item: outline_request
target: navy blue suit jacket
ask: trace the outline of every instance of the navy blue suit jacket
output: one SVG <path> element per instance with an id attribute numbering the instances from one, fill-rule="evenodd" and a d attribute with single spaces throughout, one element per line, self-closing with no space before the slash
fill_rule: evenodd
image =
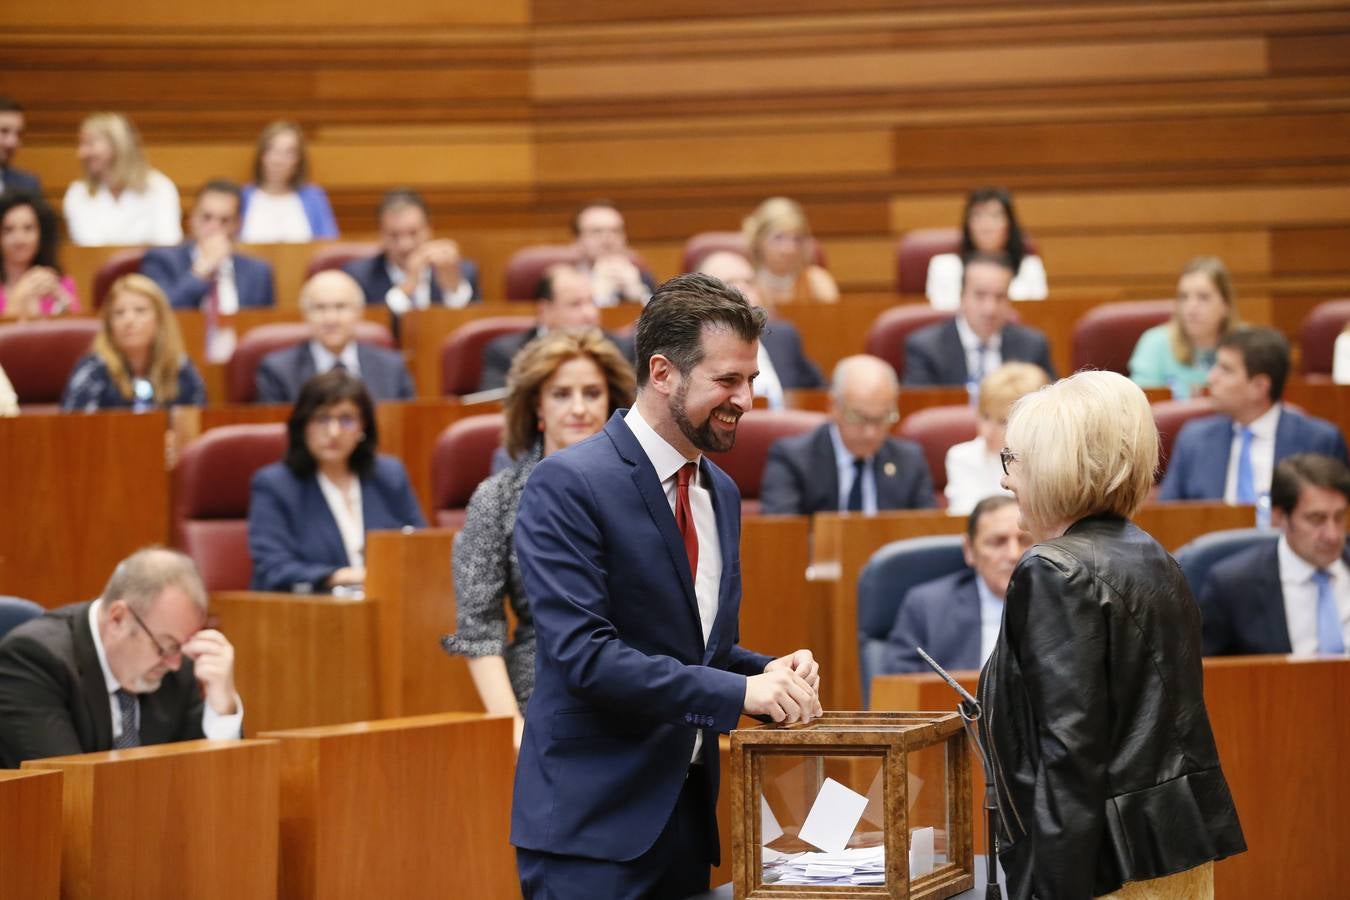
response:
<path id="1" fill-rule="evenodd" d="M 838 471 L 828 423 L 808 433 L 778 440 L 769 448 L 760 488 L 761 511 L 766 514 L 807 515 L 824 511 L 838 511 L 840 507 Z M 870 462 L 876 483 L 878 511 L 931 508 L 936 505 L 930 473 L 922 449 L 913 442 L 889 436 Z"/>
<path id="2" fill-rule="evenodd" d="M 1292 652 L 1280 578 L 1277 541 L 1269 541 L 1235 554 L 1212 567 L 1201 590 L 1199 599 L 1202 615 L 1203 653 L 1207 655 L 1283 654 Z M 1343 552 L 1342 559 L 1350 566 L 1350 548 Z"/>
<path id="3" fill-rule="evenodd" d="M 691 572 L 673 512 L 649 459 L 623 419 L 624 409 L 612 416 L 602 433 L 541 460 L 526 485 L 516 520 L 515 543 L 537 633 L 536 684 L 525 715 L 524 737 L 517 762 L 511 840 L 516 846 L 543 852 L 608 860 L 634 860 L 653 845 L 673 811 L 685 780 L 698 729 L 704 730 L 701 756 L 709 786 L 706 803 L 708 853 L 718 859 L 715 808 L 719 772 L 717 734 L 735 728 L 743 706 L 746 676 L 760 674 L 771 659 L 738 646 L 738 619 L 741 594 L 739 493 L 730 477 L 704 457 L 700 477 L 711 491 L 723 564 L 716 619 L 705 647 Z"/>
<path id="4" fill-rule="evenodd" d="M 342 267 L 345 272 L 353 277 L 360 285 L 365 296 L 367 305 L 385 305 L 385 296 L 393 285 L 387 273 L 387 257 L 383 252 L 373 256 L 352 260 Z M 471 260 L 461 258 L 459 265 L 462 277 L 468 281 L 472 288 L 471 301 L 480 299 L 478 266 Z M 433 305 L 441 304 L 443 300 L 439 286 L 433 277 L 430 284 L 431 301 Z"/>
<path id="5" fill-rule="evenodd" d="M 950 670 L 972 670 L 980 668 L 981 632 L 980 604 L 975 570 L 968 568 L 916 586 L 908 591 L 900 606 L 895 624 L 888 638 L 882 673 L 931 672 L 914 648 L 921 647 L 944 668 Z"/>
<path id="6" fill-rule="evenodd" d="M 317 592 L 328 575 L 349 564 L 343 539 L 315 475 L 300 478 L 282 463 L 275 463 L 258 470 L 252 478 L 248 523 L 249 548 L 253 566 L 250 589 L 268 591 L 291 591 L 299 584 L 307 584 Z M 366 531 L 401 528 L 405 526 L 423 527 L 425 523 L 402 463 L 392 456 L 378 456 L 371 474 L 361 479 L 362 512 Z"/>
<path id="7" fill-rule="evenodd" d="M 1213 415 L 1187 422 L 1176 437 L 1158 497 L 1162 500 L 1223 500 L 1235 421 L 1226 415 Z M 1276 431 L 1274 463 L 1297 453 L 1316 452 L 1347 462 L 1347 446 L 1336 425 L 1283 406 Z"/>
<path id="8" fill-rule="evenodd" d="M 3 190 L 7 193 L 21 192 L 37 196 L 41 196 L 41 186 L 38 176 L 28 171 L 19 169 L 5 168 L 3 172 Z"/>
<path id="9" fill-rule="evenodd" d="M 826 382 L 819 369 L 806 355 L 803 348 L 800 334 L 792 322 L 775 318 L 769 322 L 759 338 L 767 352 L 784 390 L 820 388 L 825 386 Z"/>
<path id="10" fill-rule="evenodd" d="M 965 353 L 953 318 L 915 331 L 906 339 L 904 384 L 914 386 L 966 385 L 968 378 Z M 1001 354 L 1003 362 L 1024 361 L 1038 365 L 1046 371 L 1052 381 L 1056 376 L 1047 339 L 1040 331 L 1028 327 L 1009 323 L 1001 331 Z"/>
<path id="11" fill-rule="evenodd" d="M 174 309 L 199 309 L 211 286 L 211 281 L 199 278 L 191 272 L 194 242 L 189 241 L 174 247 L 153 248 L 146 251 L 140 266 L 141 273 L 155 281 L 165 292 Z M 274 305 L 273 273 L 270 265 L 266 261 L 235 253 L 232 257 L 234 269 L 234 277 L 240 307 L 270 307 Z"/>
<path id="12" fill-rule="evenodd" d="M 254 375 L 258 403 L 294 403 L 303 385 L 316 374 L 310 342 L 305 341 L 296 345 L 274 351 L 263 357 Z M 381 347 L 357 343 L 357 355 L 361 378 L 374 401 L 409 399 L 416 395 L 411 378 L 401 354 Z"/>

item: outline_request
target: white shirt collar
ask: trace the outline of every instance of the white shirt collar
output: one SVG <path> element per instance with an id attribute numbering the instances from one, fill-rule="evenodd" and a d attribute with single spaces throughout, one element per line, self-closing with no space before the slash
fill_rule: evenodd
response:
<path id="1" fill-rule="evenodd" d="M 99 613 L 102 602 L 101 598 L 91 602 L 88 614 L 90 627 L 95 650 L 104 678 L 106 687 L 109 695 L 119 690 L 123 687 L 113 673 L 108 662 L 105 649 L 101 640 L 99 628 Z"/>
<path id="2" fill-rule="evenodd" d="M 1309 584 L 1318 568 L 1297 554 L 1289 544 L 1286 536 L 1282 533 L 1277 542 L 1277 550 L 1280 580 L 1297 584 Z M 1338 557 L 1332 564 L 1326 567 L 1334 582 L 1344 583 L 1347 571 L 1343 558 Z"/>
<path id="3" fill-rule="evenodd" d="M 1263 440 L 1274 441 L 1281 412 L 1281 403 L 1274 403 L 1272 407 L 1248 425 L 1252 432 L 1254 437 Z M 1240 435 L 1243 427 L 1234 420 L 1233 425 L 1235 435 Z"/>
<path id="4" fill-rule="evenodd" d="M 310 346 L 316 372 L 323 373 L 328 371 L 340 360 L 349 372 L 355 375 L 360 375 L 359 357 L 357 351 L 357 344 L 355 340 L 349 341 L 339 354 L 334 354 L 316 340 L 310 340 Z"/>
<path id="5" fill-rule="evenodd" d="M 624 421 L 636 438 L 655 469 L 659 481 L 663 483 L 674 477 L 680 468 L 689 462 L 700 463 L 701 455 L 692 460 L 687 459 L 652 428 L 644 419 L 635 403 L 624 417 Z"/>
<path id="6" fill-rule="evenodd" d="M 962 314 L 958 312 L 954 319 L 959 338 L 964 349 L 968 351 L 974 351 L 981 347 L 980 339 L 966 321 Z M 1001 331 L 995 333 L 984 346 L 986 350 L 1000 351 L 1001 347 Z"/>

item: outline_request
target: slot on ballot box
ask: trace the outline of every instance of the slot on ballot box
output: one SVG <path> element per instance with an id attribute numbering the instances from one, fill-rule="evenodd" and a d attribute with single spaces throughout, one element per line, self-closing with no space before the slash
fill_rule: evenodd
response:
<path id="1" fill-rule="evenodd" d="M 960 717 L 954 713 L 908 712 L 830 712 L 807 725 L 765 725 L 731 732 L 732 865 L 734 897 L 946 898 L 971 888 L 974 880 L 970 753 Z"/>

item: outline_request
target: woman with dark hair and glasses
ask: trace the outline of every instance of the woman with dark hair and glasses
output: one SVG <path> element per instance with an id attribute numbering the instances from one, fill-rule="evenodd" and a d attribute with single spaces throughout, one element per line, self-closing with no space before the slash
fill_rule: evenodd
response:
<path id="1" fill-rule="evenodd" d="M 256 590 L 309 592 L 358 589 L 365 580 L 364 549 L 366 531 L 424 526 L 424 520 L 401 461 L 377 454 L 378 439 L 373 404 L 363 381 L 344 370 L 334 369 L 310 379 L 302 388 L 288 423 L 288 446 L 283 461 L 263 468 L 253 476 L 249 515 L 249 546 L 253 564 L 251 587 Z"/>
<path id="2" fill-rule="evenodd" d="M 1037 255 L 1028 253 L 1009 191 L 999 187 L 980 187 L 971 192 L 967 199 L 962 222 L 962 235 L 959 253 L 938 254 L 928 262 L 926 294 L 933 308 L 956 310 L 961 294 L 964 261 L 976 252 L 1008 255 L 1015 276 L 1008 290 L 1011 300 L 1040 300 L 1046 298 L 1048 291 L 1044 265 Z"/>

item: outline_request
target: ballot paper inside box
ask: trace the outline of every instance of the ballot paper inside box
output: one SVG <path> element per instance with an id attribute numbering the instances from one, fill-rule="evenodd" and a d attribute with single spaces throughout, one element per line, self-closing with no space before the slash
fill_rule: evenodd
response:
<path id="1" fill-rule="evenodd" d="M 955 713 L 901 712 L 831 712 L 805 726 L 767 725 L 731 732 L 732 856 L 735 898 L 946 898 L 973 887 L 970 750 L 960 717 Z"/>

